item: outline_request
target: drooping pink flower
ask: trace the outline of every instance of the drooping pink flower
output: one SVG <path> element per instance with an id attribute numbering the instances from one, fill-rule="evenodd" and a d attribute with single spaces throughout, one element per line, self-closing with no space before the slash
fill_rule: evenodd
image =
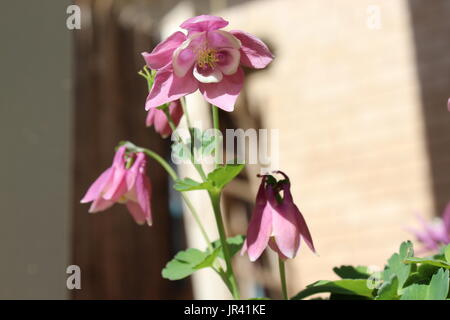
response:
<path id="1" fill-rule="evenodd" d="M 418 215 L 418 219 L 420 223 L 422 228 L 421 230 L 417 229 L 409 228 L 408 229 L 417 239 L 423 246 L 422 252 L 437 252 L 441 246 L 445 245 L 450 244 L 450 203 L 449 203 L 443 213 L 442 217 L 436 218 L 429 222 L 425 220 L 422 216 Z"/>
<path id="2" fill-rule="evenodd" d="M 250 34 L 240 31 L 225 31 L 221 29 L 228 25 L 227 21 L 219 17 L 206 15 L 202 15 L 190 19 L 182 23 L 180 27 L 186 30 L 187 34 L 179 31 L 174 33 L 161 43 L 150 53 L 143 52 L 143 56 L 149 68 L 157 70 L 153 87 L 147 99 L 146 110 L 157 107 L 165 103 L 176 100 L 199 89 L 207 101 L 226 111 L 232 111 L 238 96 L 242 88 L 244 80 L 244 73 L 241 66 L 259 69 L 267 66 L 273 59 L 273 55 L 265 44 L 259 39 Z"/>
<path id="3" fill-rule="evenodd" d="M 288 177 L 284 173 L 279 171 L 286 179 L 277 181 L 271 176 L 263 176 L 257 196 L 254 210 L 248 227 L 247 236 L 241 254 L 247 252 L 251 261 L 257 260 L 268 246 L 278 254 L 281 259 L 294 258 L 298 251 L 302 237 L 311 250 L 315 252 L 313 241 L 305 220 L 293 200 L 290 190 L 290 182 Z"/>
<path id="4" fill-rule="evenodd" d="M 172 132 L 172 130 L 170 126 L 166 115 L 164 111 L 157 108 L 151 108 L 148 112 L 146 120 L 146 126 L 149 127 L 153 125 L 157 133 L 158 133 L 164 138 L 168 137 Z M 183 115 L 183 111 L 180 100 L 177 100 L 170 103 L 168 107 L 169 112 L 172 119 L 175 125 L 177 127 Z"/>
<path id="5" fill-rule="evenodd" d="M 93 213 L 105 210 L 112 206 L 115 203 L 122 203 L 126 205 L 131 215 L 138 224 L 142 224 L 146 222 L 150 225 L 152 224 L 152 219 L 150 203 L 151 197 L 151 186 L 150 181 L 146 174 L 146 158 L 144 153 L 139 153 L 126 155 L 126 148 L 123 146 L 117 150 L 111 167 L 104 171 L 90 187 L 81 201 L 81 203 L 85 203 L 92 202 L 89 212 Z M 133 161 L 131 167 L 127 168 L 127 161 Z"/>

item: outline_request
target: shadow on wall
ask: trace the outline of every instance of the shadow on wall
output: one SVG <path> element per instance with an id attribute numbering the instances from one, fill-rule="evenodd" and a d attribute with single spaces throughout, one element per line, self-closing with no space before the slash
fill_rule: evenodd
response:
<path id="1" fill-rule="evenodd" d="M 450 0 L 438 0 L 431 2 L 416 0 L 409 0 L 409 6 L 416 53 L 416 62 L 421 90 L 422 110 L 423 114 L 426 146 L 430 165 L 433 193 L 436 213 L 440 214 L 450 199 L 450 114 L 447 110 L 447 102 L 450 95 L 450 18 Z"/>

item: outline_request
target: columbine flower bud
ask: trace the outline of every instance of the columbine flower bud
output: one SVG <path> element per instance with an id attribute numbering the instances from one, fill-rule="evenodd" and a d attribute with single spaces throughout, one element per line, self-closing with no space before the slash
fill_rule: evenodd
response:
<path id="1" fill-rule="evenodd" d="M 315 250 L 312 239 L 305 220 L 293 200 L 290 190 L 290 182 L 288 177 L 284 173 L 279 171 L 286 179 L 278 181 L 272 176 L 268 175 L 262 176 L 262 179 L 257 196 L 254 210 L 248 228 L 246 240 L 242 249 L 241 254 L 247 252 L 251 261 L 257 260 L 268 245 L 273 250 L 278 253 L 279 257 L 283 259 L 294 258 L 298 251 L 302 237 L 313 253 Z"/>

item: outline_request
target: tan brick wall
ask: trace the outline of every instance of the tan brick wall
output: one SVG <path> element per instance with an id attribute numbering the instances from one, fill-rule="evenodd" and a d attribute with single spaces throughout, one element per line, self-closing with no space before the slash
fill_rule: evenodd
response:
<path id="1" fill-rule="evenodd" d="M 275 49 L 276 59 L 270 69 L 252 75 L 246 85 L 252 108 L 263 115 L 263 121 L 267 128 L 280 128 L 281 158 L 282 168 L 292 177 L 294 196 L 310 226 L 320 257 L 315 257 L 304 245 L 299 256 L 289 266 L 292 293 L 315 280 L 335 278 L 331 267 L 342 264 L 382 265 L 386 258 L 410 235 L 403 228 L 414 223 L 414 212 L 432 214 L 434 207 L 431 185 L 429 160 L 427 156 L 421 107 L 421 95 L 415 60 L 415 51 L 407 1 L 375 1 L 357 0 L 335 1 L 268 0 L 251 2 L 220 12 L 230 22 L 233 29 L 243 29 L 267 40 Z M 378 4 L 381 10 L 381 29 L 373 30 L 367 27 L 368 5 Z"/>

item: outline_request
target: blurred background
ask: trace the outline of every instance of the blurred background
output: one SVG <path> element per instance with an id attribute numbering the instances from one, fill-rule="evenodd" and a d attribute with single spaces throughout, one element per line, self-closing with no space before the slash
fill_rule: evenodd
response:
<path id="1" fill-rule="evenodd" d="M 0 3 L 0 142 L 3 147 L 0 162 L 0 299 L 224 299 L 230 297 L 216 275 L 207 270 L 199 272 L 191 279 L 171 283 L 161 278 L 161 270 L 176 252 L 189 246 L 204 248 L 198 231 L 175 194 L 164 171 L 153 162 L 148 166 L 153 188 L 154 227 L 136 226 L 123 205 L 93 216 L 88 214 L 88 206 L 78 203 L 90 184 L 112 161 L 113 150 L 118 141 L 128 139 L 170 158 L 170 141 L 161 139 L 152 129 L 145 128 L 144 104 L 147 93 L 146 82 L 136 74 L 144 65 L 140 52 L 149 51 L 188 17 L 208 13 L 222 16 L 230 22 L 229 28 L 245 30 L 263 39 L 277 57 L 267 70 L 249 72 L 235 112 L 221 115 L 221 128 L 260 128 L 279 129 L 281 167 L 291 176 L 294 198 L 307 220 L 320 256 L 315 256 L 303 245 L 296 259 L 287 264 L 290 294 L 295 293 L 311 282 L 321 279 L 336 279 L 331 268 L 344 264 L 381 266 L 403 240 L 413 238 L 404 228 L 415 225 L 415 214 L 420 213 L 429 218 L 440 215 L 450 198 L 450 116 L 446 107 L 450 92 L 450 0 L 344 0 L 198 0 L 194 1 L 150 0 L 43 0 L 39 1 L 7 0 Z M 223 201 L 228 235 L 245 234 L 258 184 L 257 166 L 248 166 L 245 172 L 226 189 Z M 234 259 L 244 298 L 255 296 L 280 297 L 275 256 L 270 251 L 252 265 L 245 256 Z M 67 7 L 72 4 L 81 7 L 81 30 L 69 30 L 66 25 Z M 201 192 L 192 192 L 190 196 L 206 221 L 213 228 L 211 209 Z M 68 290 L 66 268 L 75 264 L 81 267 L 81 290 Z M 208 109 L 196 95 L 188 98 L 195 120 L 209 120 Z M 182 174 L 191 174 L 189 167 L 178 167 Z"/>

